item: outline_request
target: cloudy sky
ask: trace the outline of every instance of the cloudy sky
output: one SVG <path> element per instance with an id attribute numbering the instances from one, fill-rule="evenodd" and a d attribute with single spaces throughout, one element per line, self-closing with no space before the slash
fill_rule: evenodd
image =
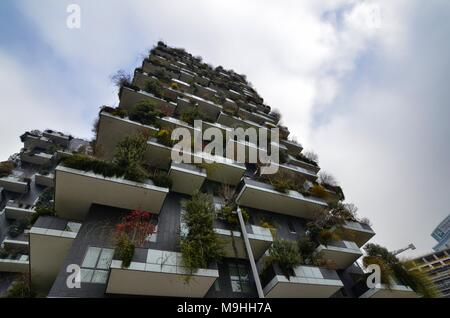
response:
<path id="1" fill-rule="evenodd" d="M 413 242 L 418 248 L 415 252 L 402 254 L 407 257 L 428 252 L 435 243 L 430 236 L 431 231 L 450 211 L 450 148 L 448 144 L 450 111 L 448 105 L 450 98 L 450 5 L 449 1 L 389 0 L 359 1 L 355 0 L 267 1 L 256 0 L 198 1 L 126 1 L 102 0 L 91 1 L 71 0 L 14 1 L 2 0 L 0 4 L 0 81 L 1 103 L 0 126 L 0 160 L 20 149 L 19 135 L 26 130 L 52 128 L 90 139 L 92 124 L 100 106 L 118 104 L 117 93 L 109 77 L 121 68 L 131 73 L 154 43 L 162 39 L 170 45 L 181 47 L 215 65 L 219 64 L 245 74 L 269 105 L 282 111 L 284 123 L 305 147 L 318 153 L 322 168 L 335 176 L 343 187 L 348 201 L 359 206 L 359 214 L 370 218 L 377 233 L 373 241 L 395 250 Z M 66 27 L 67 5 L 77 3 L 81 9 L 81 29 L 70 29 Z"/>

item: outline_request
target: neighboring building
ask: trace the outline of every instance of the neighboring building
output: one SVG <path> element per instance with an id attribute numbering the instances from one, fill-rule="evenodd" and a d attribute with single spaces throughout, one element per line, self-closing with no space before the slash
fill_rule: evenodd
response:
<path id="1" fill-rule="evenodd" d="M 432 233 L 431 235 L 438 243 L 434 248 L 433 246 L 433 250 L 438 251 L 439 251 L 450 248 L 450 215 L 449 215 L 440 223 Z"/>
<path id="2" fill-rule="evenodd" d="M 1 204 L 0 229 L 2 244 L 0 259 L 0 272 L 30 273 L 33 286 L 45 297 L 107 297 L 113 295 L 200 297 L 384 297 L 416 297 L 415 293 L 407 286 L 395 285 L 390 290 L 382 286 L 369 290 L 364 283 L 366 276 L 356 262 L 362 255 L 361 247 L 376 234 L 371 227 L 358 218 L 348 215 L 343 226 L 345 230 L 338 240 L 324 243 L 307 231 L 307 225 L 320 210 L 329 210 L 345 199 L 341 187 L 318 183 L 318 163 L 303 155 L 301 143 L 288 139 L 289 129 L 279 124 L 280 116 L 269 107 L 242 75 L 218 67 L 214 69 L 184 51 L 159 43 L 134 73 L 132 84 L 123 79 L 119 94 L 119 107 L 101 107 L 96 128 L 96 138 L 92 144 L 54 131 L 30 132 L 20 137 L 26 146 L 14 160 L 14 168 L 8 171 L 8 163 L 4 163 L 5 174 L 0 180 L 3 196 Z M 270 146 L 280 151 L 279 173 L 269 177 L 263 174 L 260 163 L 239 162 L 217 155 L 208 157 L 202 150 L 187 154 L 189 158 L 211 158 L 213 163 L 176 163 L 171 160 L 172 142 L 166 138 L 171 129 L 180 128 L 193 132 L 209 127 L 225 132 L 235 127 L 254 128 L 259 131 L 275 127 L 280 129 L 280 143 L 272 141 Z M 223 258 L 191 273 L 187 271 L 179 243 L 189 230 L 183 220 L 182 200 L 189 200 L 196 190 L 210 194 L 218 211 L 227 205 L 244 209 L 249 217 L 242 227 L 215 213 L 213 231 L 225 247 Z M 123 217 L 135 209 L 152 212 L 156 232 L 133 250 L 130 266 L 124 266 L 125 258 L 115 252 L 114 234 Z M 269 249 L 275 240 L 282 239 L 294 242 L 305 236 L 310 237 L 315 256 L 321 260 L 313 265 L 307 262 L 293 269 L 287 279 L 278 263 L 267 263 Z M 149 177 L 139 181 L 131 175 L 109 170 L 119 142 L 138 133 L 146 133 L 145 168 Z M 225 137 L 224 142 L 241 145 L 247 153 L 250 149 L 269 150 L 265 144 Z M 81 267 L 81 289 L 67 284 L 71 279 L 70 264 Z M 96 155 L 74 163 L 78 153 Z M 203 119 L 203 128 L 192 127 L 193 119 Z M 338 228 L 334 225 L 326 231 L 333 232 Z M 70 165 L 64 158 L 74 159 Z"/>
<path id="3" fill-rule="evenodd" d="M 434 252 L 417 258 L 413 260 L 415 266 L 412 270 L 418 270 L 427 274 L 431 279 L 440 293 L 442 298 L 450 298 L 450 249 L 446 249 L 440 251 Z"/>

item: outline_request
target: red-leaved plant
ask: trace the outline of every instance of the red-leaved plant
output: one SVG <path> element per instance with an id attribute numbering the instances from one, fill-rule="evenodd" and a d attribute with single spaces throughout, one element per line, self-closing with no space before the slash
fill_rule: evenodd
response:
<path id="1" fill-rule="evenodd" d="M 126 235 L 129 239 L 136 247 L 140 247 L 144 245 L 146 238 L 153 234 L 155 231 L 155 225 L 151 222 L 152 218 L 152 213 L 138 210 L 132 211 L 123 218 L 121 223 L 116 225 L 116 234 L 119 236 Z"/>

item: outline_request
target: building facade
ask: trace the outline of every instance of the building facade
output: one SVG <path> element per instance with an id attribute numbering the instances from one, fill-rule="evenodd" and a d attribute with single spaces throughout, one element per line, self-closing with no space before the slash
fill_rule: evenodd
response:
<path id="1" fill-rule="evenodd" d="M 450 298 L 450 249 L 446 249 L 428 254 L 417 258 L 413 260 L 414 264 L 413 270 L 417 270 L 427 274 L 429 276 L 439 292 L 441 297 L 446 298 Z"/>
<path id="2" fill-rule="evenodd" d="M 370 290 L 365 284 L 366 273 L 355 263 L 362 255 L 362 248 L 375 234 L 371 226 L 358 217 L 343 203 L 344 195 L 342 189 L 319 178 L 320 167 L 314 159 L 302 153 L 302 145 L 289 138 L 289 129 L 280 124 L 280 114 L 269 107 L 243 76 L 221 67 L 213 68 L 182 49 L 172 48 L 160 42 L 135 71 L 133 79 L 121 76 L 118 107 L 101 107 L 98 117 L 95 140 L 90 142 L 49 130 L 28 132 L 21 136 L 25 148 L 4 164 L 4 172 L 0 179 L 2 198 L 0 271 L 5 275 L 28 274 L 38 295 L 52 297 L 171 296 L 186 297 L 416 297 L 408 286 L 396 285 L 389 289 L 379 286 Z M 206 132 L 208 128 L 224 133 L 223 140 L 226 150 L 225 154 L 207 152 L 207 142 L 183 152 L 189 162 L 173 161 L 174 143 L 170 137 L 175 129 L 193 134 Z M 132 246 L 130 258 L 119 252 L 117 232 L 130 215 L 130 211 L 148 211 L 153 232 Z M 195 269 L 187 258 L 186 241 L 202 246 L 208 242 L 194 241 L 195 231 L 210 230 L 221 246 L 220 257 Z M 241 149 L 247 154 L 255 151 L 259 154 L 280 153 L 276 174 L 263 174 L 266 163 L 260 159 L 239 161 L 232 159 L 230 149 Z M 186 216 L 190 210 L 185 205 L 198 197 L 198 193 L 206 194 L 204 202 L 194 202 L 211 213 L 213 221 L 205 224 L 203 229 L 196 229 Z M 245 138 L 241 140 L 228 132 L 239 127 L 260 132 L 279 128 L 279 138 L 266 143 Z M 132 136 L 145 137 L 144 148 L 141 152 L 142 167 L 130 164 L 138 146 Z M 287 248 L 298 259 L 293 266 L 286 268 L 286 259 L 281 256 Z M 77 284 L 78 270 L 81 277 L 81 284 Z M 203 253 L 203 248 L 199 248 L 193 252 Z M 193 120 L 202 120 L 200 127 Z"/>
<path id="3" fill-rule="evenodd" d="M 433 246 L 433 250 L 438 251 L 442 251 L 442 250 L 450 248 L 450 215 L 449 215 L 440 223 L 432 233 L 431 235 L 438 243 L 434 248 Z"/>

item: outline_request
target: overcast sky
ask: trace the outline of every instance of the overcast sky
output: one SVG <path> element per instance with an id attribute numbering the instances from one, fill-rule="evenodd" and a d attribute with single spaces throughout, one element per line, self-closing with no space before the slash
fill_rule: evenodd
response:
<path id="1" fill-rule="evenodd" d="M 372 240 L 394 250 L 413 242 L 419 249 L 403 256 L 417 255 L 430 251 L 435 244 L 429 233 L 450 211 L 450 151 L 449 147 L 450 53 L 450 2 L 414 0 L 346 1 L 263 1 L 259 0 L 193 1 L 124 1 L 102 0 L 90 1 L 70 0 L 13 1 L 1 0 L 0 5 L 0 88 L 1 96 L 0 131 L 0 159 L 5 160 L 11 154 L 20 150 L 19 135 L 27 130 L 51 128 L 87 138 L 92 136 L 91 127 L 100 105 L 117 105 L 117 92 L 110 81 L 110 76 L 121 68 L 131 73 L 152 46 L 161 39 L 170 45 L 182 47 L 193 54 L 203 56 L 205 61 L 244 73 L 269 105 L 281 111 L 284 123 L 303 146 L 318 153 L 322 169 L 333 174 L 343 187 L 348 202 L 354 202 L 359 208 L 359 215 L 369 217 L 377 234 Z M 71 2 L 81 6 L 81 29 L 66 28 L 67 7 Z"/>

